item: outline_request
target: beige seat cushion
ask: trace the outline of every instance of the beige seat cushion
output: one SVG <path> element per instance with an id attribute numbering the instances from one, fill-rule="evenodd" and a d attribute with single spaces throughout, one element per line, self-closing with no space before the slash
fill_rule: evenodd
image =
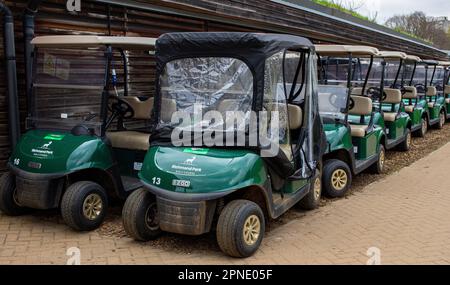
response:
<path id="1" fill-rule="evenodd" d="M 365 137 L 368 126 L 369 125 L 355 125 L 352 124 L 350 125 L 351 129 L 351 136 L 356 137 Z"/>
<path id="2" fill-rule="evenodd" d="M 405 106 L 405 111 L 411 113 L 414 111 L 414 105 L 409 105 Z"/>
<path id="3" fill-rule="evenodd" d="M 362 89 L 364 88 L 360 87 L 354 87 L 356 88 L 352 88 L 351 93 L 351 95 L 360 96 L 364 95 L 362 93 Z"/>
<path id="4" fill-rule="evenodd" d="M 397 104 L 401 102 L 402 98 L 402 95 L 400 90 L 391 88 L 385 88 L 384 91 L 386 94 L 386 98 L 382 101 L 385 103 Z"/>
<path id="5" fill-rule="evenodd" d="M 427 89 L 426 96 L 435 96 L 437 95 L 437 91 L 436 87 L 432 86 L 428 86 Z"/>
<path id="6" fill-rule="evenodd" d="M 290 130 L 295 130 L 301 127 L 303 122 L 303 113 L 301 107 L 297 105 L 289 104 L 288 103 L 288 108 L 289 122 L 289 126 Z M 285 107 L 285 103 L 266 103 L 264 104 L 265 108 L 265 111 L 267 111 L 269 117 L 271 112 L 275 111 L 279 111 L 280 113 L 280 121 L 281 119 L 281 114 L 284 113 Z"/>
<path id="7" fill-rule="evenodd" d="M 435 104 L 435 102 L 429 102 L 428 105 L 429 108 L 433 108 Z"/>
<path id="8" fill-rule="evenodd" d="M 386 112 L 382 113 L 384 114 L 384 121 L 390 122 L 394 122 L 396 118 L 397 114 L 396 112 Z"/>
<path id="9" fill-rule="evenodd" d="M 135 150 L 140 150 L 147 151 L 149 147 L 149 142 L 150 134 L 146 133 L 139 132 L 133 131 L 120 131 L 116 132 L 107 132 L 106 136 L 110 139 L 111 143 L 114 148 L 119 148 Z"/>
<path id="10" fill-rule="evenodd" d="M 301 107 L 292 104 L 288 104 L 289 122 L 289 124 L 290 130 L 294 130 L 298 129 L 302 126 L 303 120 L 303 113 Z"/>
<path id="11" fill-rule="evenodd" d="M 450 104 L 450 98 L 446 98 L 445 101 L 447 104 Z"/>
<path id="12" fill-rule="evenodd" d="M 445 85 L 444 93 L 446 94 L 450 94 L 450 85 Z"/>
<path id="13" fill-rule="evenodd" d="M 353 100 L 354 104 L 353 108 L 349 110 L 349 114 L 352 115 L 358 115 L 363 116 L 370 115 L 372 112 L 372 101 L 369 97 L 351 95 L 351 99 Z"/>
<path id="14" fill-rule="evenodd" d="M 405 90 L 409 91 L 407 92 L 403 95 L 403 98 L 408 99 L 415 99 L 417 97 L 418 91 L 417 93 L 417 88 L 413 86 L 404 86 Z"/>

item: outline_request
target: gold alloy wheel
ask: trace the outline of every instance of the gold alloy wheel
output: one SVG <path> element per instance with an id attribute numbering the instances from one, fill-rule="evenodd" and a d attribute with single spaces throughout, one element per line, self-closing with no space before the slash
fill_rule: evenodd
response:
<path id="1" fill-rule="evenodd" d="M 428 120 L 422 120 L 422 132 L 424 135 L 427 131 L 428 126 L 427 121 Z"/>
<path id="2" fill-rule="evenodd" d="M 382 170 L 384 169 L 385 157 L 385 152 L 383 151 L 381 151 L 379 157 L 380 155 L 379 160 L 380 169 Z"/>
<path id="3" fill-rule="evenodd" d="M 243 233 L 244 240 L 246 244 L 250 246 L 255 244 L 257 241 L 260 235 L 261 227 L 261 223 L 259 217 L 255 215 L 250 215 L 246 220 L 244 224 Z"/>
<path id="4" fill-rule="evenodd" d="M 406 141 L 408 149 L 409 149 L 411 145 L 412 139 L 411 133 L 409 132 L 407 136 Z"/>
<path id="5" fill-rule="evenodd" d="M 97 194 L 94 193 L 87 196 L 83 203 L 83 213 L 86 218 L 92 221 L 93 220 L 97 219 L 100 215 L 102 213 L 103 205 L 101 197 Z"/>
<path id="6" fill-rule="evenodd" d="M 348 182 L 348 177 L 346 172 L 342 169 L 338 169 L 333 172 L 331 177 L 332 181 L 332 184 L 335 189 L 339 191 L 343 190 L 346 186 Z"/>
<path id="7" fill-rule="evenodd" d="M 317 176 L 314 182 L 314 199 L 316 200 L 320 199 L 321 193 L 321 178 L 319 174 L 318 178 Z"/>

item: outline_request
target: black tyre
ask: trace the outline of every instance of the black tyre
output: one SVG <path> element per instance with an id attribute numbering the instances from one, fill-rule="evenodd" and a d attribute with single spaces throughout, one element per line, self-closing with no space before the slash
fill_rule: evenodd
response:
<path id="1" fill-rule="evenodd" d="M 0 179 L 0 210 L 5 214 L 11 216 L 18 216 L 26 213 L 28 208 L 21 207 L 17 201 L 16 197 L 16 193 L 15 178 L 10 172 L 7 172 L 2 175 Z"/>
<path id="2" fill-rule="evenodd" d="M 412 140 L 411 131 L 408 129 L 407 128 L 405 138 L 403 142 L 399 145 L 399 149 L 402 151 L 409 151 L 410 147 L 411 149 Z"/>
<path id="3" fill-rule="evenodd" d="M 428 130 L 428 121 L 426 117 L 423 117 L 421 121 L 421 127 L 416 133 L 418 137 L 423 137 L 421 138 L 425 137 L 426 134 Z"/>
<path id="4" fill-rule="evenodd" d="M 343 197 L 347 193 L 350 188 L 352 180 L 352 174 L 350 169 L 348 165 L 344 162 L 340 160 L 336 159 L 331 159 L 326 161 L 323 168 L 322 183 L 323 187 L 324 195 L 334 198 L 339 197 Z"/>
<path id="5" fill-rule="evenodd" d="M 265 222 L 263 213 L 260 207 L 254 202 L 247 200 L 235 200 L 228 203 L 222 211 L 219 217 L 216 230 L 216 234 L 218 245 L 224 253 L 233 257 L 248 257 L 254 254 L 259 248 L 265 232 Z"/>
<path id="6" fill-rule="evenodd" d="M 142 241 L 146 241 L 157 238 L 161 233 L 157 211 L 156 197 L 144 189 L 138 189 L 131 194 L 127 199 L 123 208 L 122 215 L 123 225 L 126 232 L 136 240 Z"/>
<path id="7" fill-rule="evenodd" d="M 316 174 L 312 180 L 312 184 L 310 186 L 311 188 L 307 195 L 300 201 L 298 205 L 303 209 L 308 210 L 312 210 L 318 208 L 320 204 L 320 201 L 322 193 L 322 184 L 321 180 L 322 180 L 320 171 L 316 171 Z"/>
<path id="8" fill-rule="evenodd" d="M 372 172 L 377 174 L 381 174 L 384 172 L 385 164 L 385 159 L 386 155 L 384 146 L 383 145 L 379 145 L 380 149 L 379 151 L 378 158 L 377 162 L 372 165 L 369 169 Z"/>
<path id="9" fill-rule="evenodd" d="M 68 187 L 63 196 L 61 203 L 61 210 L 62 216 L 67 225 L 76 230 L 81 231 L 89 231 L 98 228 L 102 223 L 106 215 L 108 204 L 107 195 L 103 187 L 96 183 L 88 181 L 81 181 L 73 184 Z"/>
<path id="10" fill-rule="evenodd" d="M 437 129 L 442 129 L 444 127 L 446 120 L 446 116 L 444 110 L 441 110 L 440 114 L 439 115 L 439 123 L 437 125 Z"/>

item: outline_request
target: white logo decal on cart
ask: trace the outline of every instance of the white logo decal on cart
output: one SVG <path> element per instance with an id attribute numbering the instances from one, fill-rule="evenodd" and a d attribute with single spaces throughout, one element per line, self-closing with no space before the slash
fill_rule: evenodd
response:
<path id="1" fill-rule="evenodd" d="M 40 148 L 44 149 L 47 149 L 51 146 L 52 142 L 51 140 L 49 143 L 45 144 Z"/>
<path id="2" fill-rule="evenodd" d="M 186 160 L 183 164 L 189 165 L 193 165 L 193 164 L 196 159 L 196 157 L 194 157 L 190 159 L 186 159 Z"/>

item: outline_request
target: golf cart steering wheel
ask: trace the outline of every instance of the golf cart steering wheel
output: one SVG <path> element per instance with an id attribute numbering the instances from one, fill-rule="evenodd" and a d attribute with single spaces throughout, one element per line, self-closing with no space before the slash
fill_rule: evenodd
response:
<path id="1" fill-rule="evenodd" d="M 353 98 L 349 98 L 349 108 L 347 109 L 352 110 L 355 106 L 355 102 Z"/>
<path id="2" fill-rule="evenodd" d="M 108 110 L 113 113 L 116 113 L 124 119 L 130 119 L 134 117 L 134 111 L 130 104 L 124 100 L 116 96 L 112 95 L 108 99 L 112 101 L 108 104 Z"/>
<path id="3" fill-rule="evenodd" d="M 415 84 L 414 87 L 417 88 L 418 92 L 420 93 L 425 92 L 425 85 L 421 83 L 417 83 L 419 84 Z"/>
<path id="4" fill-rule="evenodd" d="M 337 105 L 338 96 L 335 94 L 331 94 L 333 95 L 329 96 L 328 100 L 331 105 L 335 107 L 339 107 L 338 103 Z"/>

